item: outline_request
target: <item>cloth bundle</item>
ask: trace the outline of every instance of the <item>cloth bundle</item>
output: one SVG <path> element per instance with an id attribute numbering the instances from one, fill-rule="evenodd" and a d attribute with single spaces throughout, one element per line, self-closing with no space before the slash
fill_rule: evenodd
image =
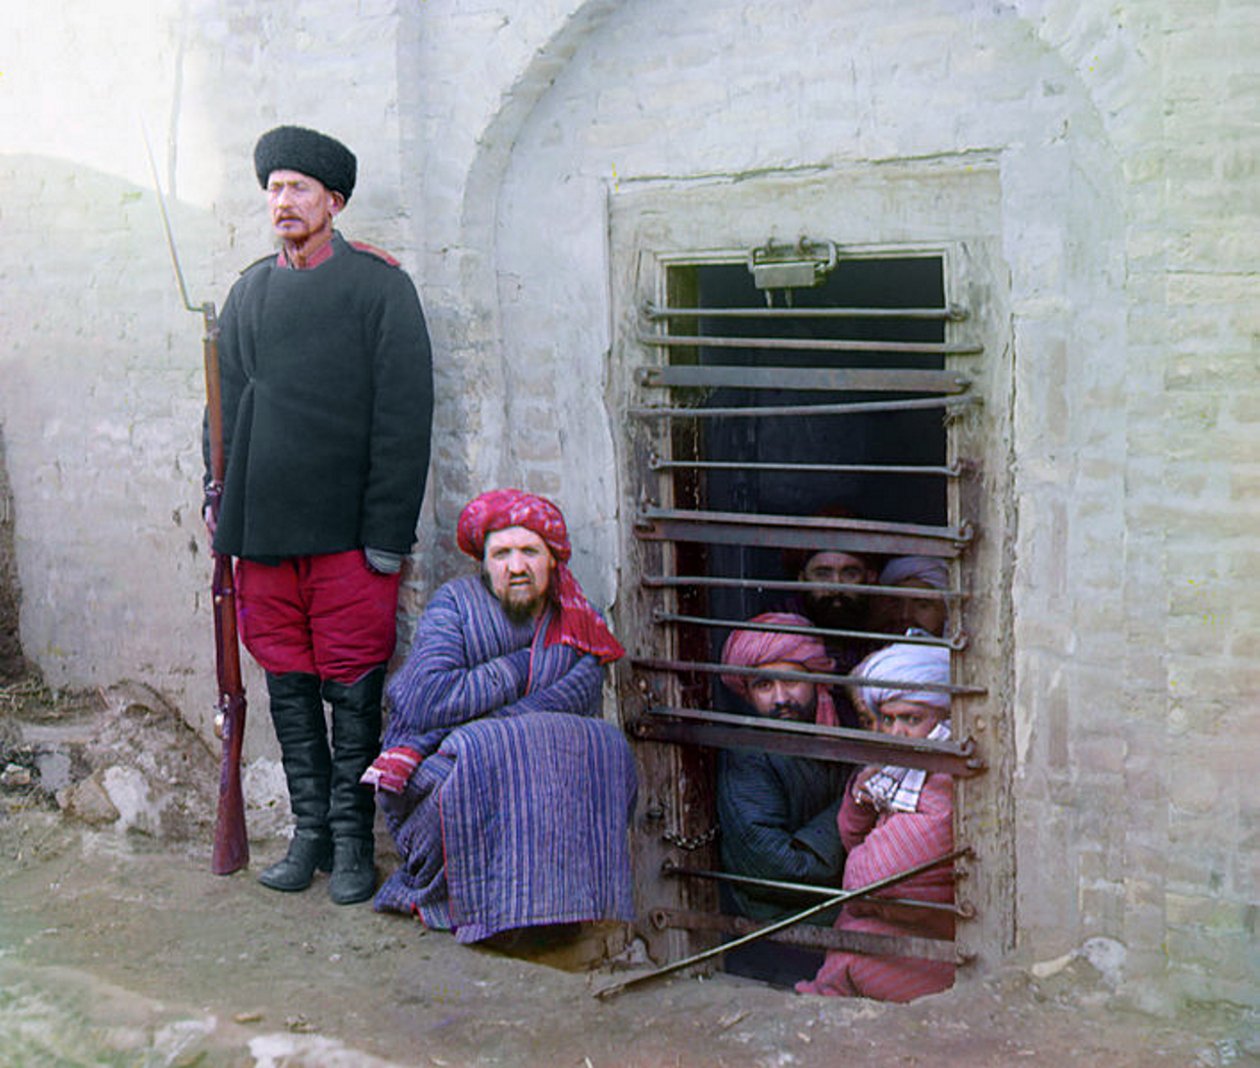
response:
<path id="1" fill-rule="evenodd" d="M 873 801 L 877 809 L 900 812 L 913 812 L 917 810 L 920 796 L 928 774 L 925 770 L 894 765 L 886 765 L 867 781 L 864 788 Z M 927 736 L 929 740 L 948 740 L 950 736 L 950 721 L 944 721 L 936 726 Z"/>

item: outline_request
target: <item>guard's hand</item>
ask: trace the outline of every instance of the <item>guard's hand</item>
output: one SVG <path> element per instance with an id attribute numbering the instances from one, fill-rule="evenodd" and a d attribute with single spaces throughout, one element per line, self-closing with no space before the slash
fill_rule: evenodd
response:
<path id="1" fill-rule="evenodd" d="M 401 794 L 422 759 L 421 754 L 410 747 L 401 746 L 392 748 L 381 753 L 360 778 L 360 783 L 391 794 Z"/>
<path id="2" fill-rule="evenodd" d="M 222 496 L 222 487 L 220 483 L 212 480 L 205 485 L 202 509 L 202 516 L 211 542 L 213 542 L 217 529 L 217 522 L 218 506 Z"/>
<path id="3" fill-rule="evenodd" d="M 387 575 L 397 574 L 401 569 L 403 557 L 400 553 L 368 547 L 364 549 L 364 557 L 369 569 L 378 574 Z"/>

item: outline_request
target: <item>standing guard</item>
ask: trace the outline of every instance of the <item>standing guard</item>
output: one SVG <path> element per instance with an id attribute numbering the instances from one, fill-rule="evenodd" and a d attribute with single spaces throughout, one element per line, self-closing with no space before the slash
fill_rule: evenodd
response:
<path id="1" fill-rule="evenodd" d="M 363 901 L 374 893 L 373 797 L 358 781 L 379 750 L 384 669 L 394 649 L 396 605 L 403 559 L 412 546 L 428 468 L 433 400 L 429 339 L 415 286 L 395 260 L 375 248 L 346 241 L 332 225 L 356 186 L 357 157 L 341 142 L 311 129 L 283 125 L 261 136 L 254 151 L 255 169 L 281 249 L 248 267 L 232 288 L 220 318 L 220 378 L 226 475 L 220 488 L 207 475 L 207 495 L 221 494 L 217 524 L 211 524 L 215 551 L 235 557 L 241 635 L 247 649 L 263 668 L 297 829 L 285 858 L 262 871 L 259 882 L 278 891 L 304 891 L 317 870 L 331 870 L 330 897 L 340 905 Z M 331 706 L 331 747 L 324 704 Z"/>

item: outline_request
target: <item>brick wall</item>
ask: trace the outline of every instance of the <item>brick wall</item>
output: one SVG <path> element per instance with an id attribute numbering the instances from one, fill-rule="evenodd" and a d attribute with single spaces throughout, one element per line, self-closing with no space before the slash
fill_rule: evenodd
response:
<path id="1" fill-rule="evenodd" d="M 204 728 L 209 700 L 205 555 L 197 521 L 198 325 L 174 297 L 135 117 L 144 113 L 154 134 L 195 299 L 222 299 L 236 270 L 270 246 L 248 156 L 256 134 L 279 121 L 301 121 L 342 135 L 360 155 L 362 179 L 343 229 L 395 251 L 418 278 L 438 353 L 439 406 L 433 476 L 404 609 L 414 616 L 434 584 L 463 565 L 450 543 L 457 508 L 490 483 L 516 483 L 556 495 L 573 520 L 577 573 L 598 600 L 613 601 L 619 579 L 618 403 L 607 373 L 618 331 L 608 230 L 611 207 L 632 192 L 680 193 L 758 180 L 817 181 L 839 205 L 818 223 L 834 238 L 910 241 L 918 224 L 899 207 L 896 184 L 867 218 L 844 211 L 845 174 L 992 168 L 1000 191 L 991 224 L 1010 379 L 992 459 L 1010 470 L 998 489 L 1010 539 L 988 581 L 1010 590 L 1010 633 L 984 636 L 1002 655 L 989 738 L 1009 799 L 1011 949 L 1025 960 L 1056 955 L 1098 934 L 1128 947 L 1126 992 L 1148 1006 L 1186 995 L 1257 1003 L 1256 907 L 1260 900 L 1260 797 L 1252 786 L 1259 635 L 1254 491 L 1260 479 L 1256 158 L 1260 144 L 1254 48 L 1260 13 L 1241 0 L 1121 5 L 1079 0 L 844 2 L 462 2 L 265 5 L 253 1 L 143 5 L 143 19 L 78 1 L 18 16 L 0 83 L 5 250 L 0 256 L 0 410 L 15 511 L 25 650 L 58 684 L 87 685 L 140 676 L 168 693 Z M 268 749 L 266 730 L 254 731 L 251 752 Z"/>

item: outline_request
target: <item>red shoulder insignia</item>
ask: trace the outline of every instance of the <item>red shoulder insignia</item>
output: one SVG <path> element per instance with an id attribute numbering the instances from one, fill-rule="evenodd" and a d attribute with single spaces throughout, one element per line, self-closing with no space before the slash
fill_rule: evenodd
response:
<path id="1" fill-rule="evenodd" d="M 396 267 L 400 267 L 400 261 L 395 258 L 386 251 L 368 243 L 357 241 L 349 242 L 355 250 L 373 255 L 384 261 L 391 266 Z"/>

